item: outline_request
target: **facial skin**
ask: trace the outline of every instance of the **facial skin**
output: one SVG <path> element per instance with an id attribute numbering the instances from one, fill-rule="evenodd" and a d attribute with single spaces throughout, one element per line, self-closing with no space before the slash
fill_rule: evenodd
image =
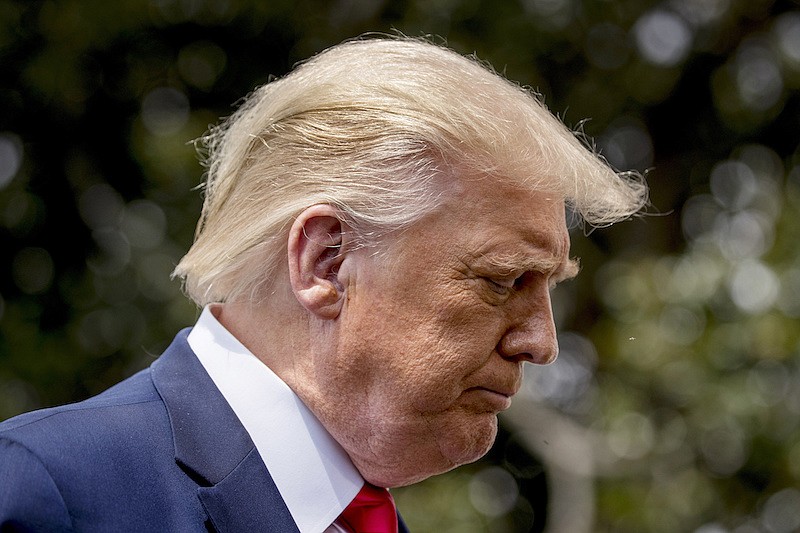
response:
<path id="1" fill-rule="evenodd" d="M 568 259 L 569 242 L 562 199 L 544 193 L 501 187 L 491 181 L 480 181 L 463 188 L 444 207 L 395 238 L 380 257 L 368 248 L 349 253 L 337 272 L 346 296 L 341 311 L 328 327 L 328 345 L 316 347 L 318 365 L 311 379 L 320 388 L 305 399 L 369 481 L 382 486 L 405 485 L 474 460 L 486 453 L 496 437 L 498 412 L 508 408 L 521 383 L 524 362 L 548 364 L 557 356 L 557 344 L 550 299 L 552 285 L 577 273 L 576 265 Z"/>
<path id="2" fill-rule="evenodd" d="M 341 223 L 333 206 L 314 205 L 297 218 L 289 237 L 288 298 L 296 306 L 267 315 L 225 303 L 218 316 L 222 323 L 287 383 L 296 392 L 348 454 L 364 478 L 375 485 L 389 487 L 407 485 L 480 458 L 493 444 L 497 430 L 497 413 L 508 408 L 522 381 L 523 363 L 548 364 L 557 356 L 556 334 L 549 295 L 554 284 L 577 274 L 577 265 L 569 259 L 569 237 L 565 223 L 563 199 L 547 193 L 523 190 L 488 179 L 461 184 L 440 209 L 401 233 L 386 237 L 383 249 L 350 247 L 348 228 Z"/>

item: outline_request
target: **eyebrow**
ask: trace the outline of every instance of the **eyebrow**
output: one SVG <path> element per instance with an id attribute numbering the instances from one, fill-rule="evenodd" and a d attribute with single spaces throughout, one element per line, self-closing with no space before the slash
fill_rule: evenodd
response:
<path id="1" fill-rule="evenodd" d="M 488 254 L 480 257 L 486 261 L 488 265 L 502 275 L 509 276 L 524 272 L 536 272 L 553 275 L 555 283 L 574 278 L 580 270 L 580 265 L 577 259 L 564 260 L 551 256 L 537 257 L 522 253 L 513 254 Z"/>
<path id="2" fill-rule="evenodd" d="M 578 258 L 570 258 L 563 264 L 561 269 L 556 271 L 554 282 L 558 283 L 572 279 L 576 277 L 580 271 L 580 263 Z"/>

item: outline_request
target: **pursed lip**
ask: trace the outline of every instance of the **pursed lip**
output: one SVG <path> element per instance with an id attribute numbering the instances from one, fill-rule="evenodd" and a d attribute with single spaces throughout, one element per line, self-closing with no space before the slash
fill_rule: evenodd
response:
<path id="1" fill-rule="evenodd" d="M 472 387 L 467 390 L 483 390 L 503 396 L 508 398 L 512 398 L 516 394 L 517 390 L 513 389 L 506 389 L 498 387 L 486 386 L 478 386 Z"/>
<path id="2" fill-rule="evenodd" d="M 510 407 L 513 395 L 514 396 L 518 390 L 491 386 L 477 386 L 468 388 L 465 392 L 475 391 L 476 392 L 485 394 L 487 399 L 493 403 L 497 403 L 496 408 L 499 410 L 504 410 Z"/>

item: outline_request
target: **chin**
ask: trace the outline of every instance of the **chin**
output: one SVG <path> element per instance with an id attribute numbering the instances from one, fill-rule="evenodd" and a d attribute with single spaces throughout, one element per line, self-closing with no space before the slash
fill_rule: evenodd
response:
<path id="1" fill-rule="evenodd" d="M 459 466 L 473 462 L 484 456 L 494 443 L 497 432 L 497 418 L 493 415 L 489 417 L 484 415 L 479 422 L 472 418 L 467 425 L 463 422 L 457 425 L 443 424 L 433 439 L 424 444 L 419 442 L 413 443 L 409 442 L 405 449 L 405 461 L 393 465 L 355 464 L 362 476 L 372 484 L 385 487 L 398 487 L 412 484 L 451 470 Z"/>
<path id="2" fill-rule="evenodd" d="M 467 424 L 463 424 L 458 428 L 440 437 L 440 449 L 443 455 L 451 464 L 448 470 L 464 464 L 472 463 L 485 455 L 493 445 L 498 431 L 498 424 L 496 415 L 482 415 L 478 421 L 472 420 Z"/>

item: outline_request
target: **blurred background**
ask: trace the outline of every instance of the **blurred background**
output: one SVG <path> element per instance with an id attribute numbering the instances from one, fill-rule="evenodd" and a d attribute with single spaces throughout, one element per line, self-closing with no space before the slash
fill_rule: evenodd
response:
<path id="1" fill-rule="evenodd" d="M 560 329 L 561 356 L 553 366 L 527 369 L 525 384 L 513 408 L 503 416 L 498 443 L 483 461 L 395 492 L 399 508 L 414 532 L 615 532 L 780 533 L 800 530 L 800 23 L 799 2 L 762 0 L 294 0 L 0 0 L 0 407 L 0 420 L 26 410 L 86 398 L 151 363 L 179 329 L 192 324 L 199 313 L 168 275 L 191 241 L 200 206 L 201 169 L 191 144 L 253 88 L 287 72 L 294 63 L 344 39 L 372 31 L 432 36 L 463 53 L 475 53 L 511 79 L 533 88 L 570 127 L 581 126 L 615 167 L 646 172 L 652 189 L 651 215 L 597 231 L 573 230 L 573 250 L 583 263 L 582 276 L 558 289 L 553 298 Z"/>

